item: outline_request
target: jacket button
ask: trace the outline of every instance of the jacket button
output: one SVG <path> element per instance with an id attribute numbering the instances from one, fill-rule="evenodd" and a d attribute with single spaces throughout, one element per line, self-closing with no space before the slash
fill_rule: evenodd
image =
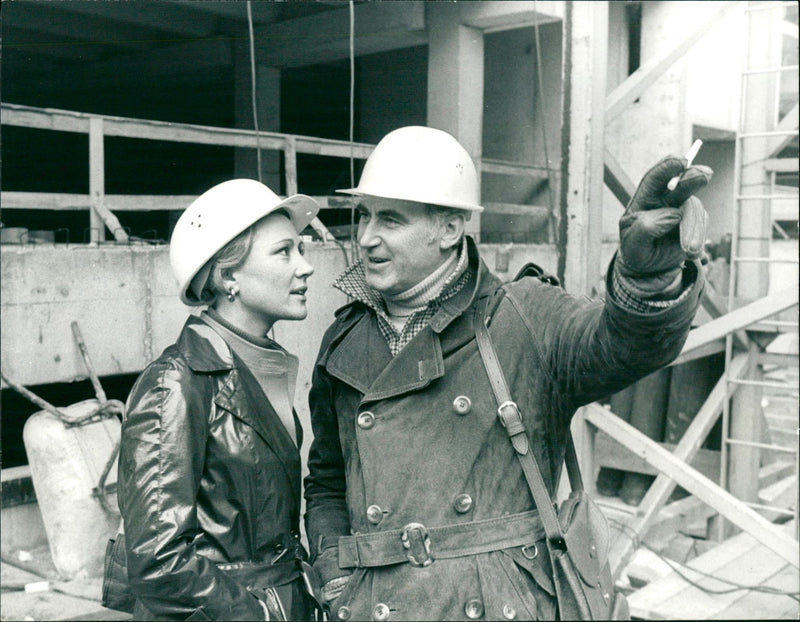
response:
<path id="1" fill-rule="evenodd" d="M 472 404 L 470 398 L 464 395 L 460 395 L 455 398 L 453 402 L 453 407 L 456 413 L 460 415 L 465 415 L 469 413 L 472 408 Z"/>
<path id="2" fill-rule="evenodd" d="M 467 512 L 471 509 L 473 505 L 473 501 L 472 497 L 468 494 L 464 493 L 457 496 L 453 503 L 455 511 L 462 514 Z"/>
<path id="3" fill-rule="evenodd" d="M 512 620 L 516 618 L 516 611 L 511 605 L 505 604 L 503 608 L 502 612 L 505 619 Z"/>
<path id="4" fill-rule="evenodd" d="M 465 614 L 468 619 L 477 619 L 483 616 L 484 610 L 483 602 L 479 599 L 475 598 L 469 600 L 465 605 Z"/>
<path id="5" fill-rule="evenodd" d="M 359 414 L 357 418 L 357 425 L 361 428 L 366 430 L 370 429 L 374 426 L 375 422 L 375 416 L 370 411 L 366 411 Z"/>
<path id="6" fill-rule="evenodd" d="M 345 606 L 341 606 L 338 610 L 336 615 L 338 619 L 343 620 L 349 620 L 351 616 L 351 611 L 349 607 Z"/>
<path id="7" fill-rule="evenodd" d="M 378 603 L 374 608 L 372 614 L 372 619 L 376 621 L 384 621 L 388 619 L 390 614 L 390 609 L 386 604 L 382 603 Z"/>
<path id="8" fill-rule="evenodd" d="M 367 509 L 366 515 L 369 522 L 376 525 L 382 521 L 383 517 L 383 511 L 379 506 L 375 505 L 370 505 Z"/>

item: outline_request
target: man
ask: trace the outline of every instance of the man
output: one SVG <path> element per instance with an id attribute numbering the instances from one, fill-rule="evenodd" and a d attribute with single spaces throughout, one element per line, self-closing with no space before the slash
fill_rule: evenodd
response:
<path id="1" fill-rule="evenodd" d="M 463 233 L 471 212 L 480 211 L 476 170 L 465 149 L 451 135 L 428 127 L 404 127 L 385 136 L 369 157 L 357 188 L 342 191 L 357 196 L 361 261 L 350 267 L 334 284 L 354 300 L 339 310 L 322 343 L 309 395 L 314 436 L 306 481 L 307 533 L 333 619 L 548 619 L 557 615 L 547 554 L 537 554 L 536 541 L 543 537 L 531 495 L 510 442 L 497 417 L 497 405 L 475 342 L 473 309 L 502 286 L 480 258 L 474 241 Z M 614 392 L 670 362 L 681 350 L 702 290 L 702 275 L 681 249 L 677 227 L 694 191 L 709 181 L 711 170 L 668 157 L 647 173 L 620 222 L 621 246 L 608 271 L 606 303 L 575 299 L 562 290 L 528 277 L 509 285 L 493 313 L 489 329 L 513 397 L 522 412 L 534 453 L 552 495 L 564 454 L 570 419 L 577 407 Z M 679 174 L 682 180 L 674 191 L 667 190 L 668 181 Z"/>

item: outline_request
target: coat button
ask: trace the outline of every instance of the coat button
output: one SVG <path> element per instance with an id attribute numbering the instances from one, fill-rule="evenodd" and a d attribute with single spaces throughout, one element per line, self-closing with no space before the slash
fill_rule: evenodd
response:
<path id="1" fill-rule="evenodd" d="M 367 509 L 366 515 L 369 522 L 376 525 L 382 521 L 383 517 L 383 511 L 379 506 L 375 505 L 370 505 Z"/>
<path id="2" fill-rule="evenodd" d="M 484 611 L 484 607 L 482 601 L 476 598 L 468 600 L 465 606 L 465 614 L 468 619 L 477 619 L 483 616 Z"/>
<path id="3" fill-rule="evenodd" d="M 372 619 L 376 621 L 384 621 L 388 619 L 390 614 L 390 609 L 386 604 L 382 603 L 378 603 L 374 608 L 372 614 Z"/>
<path id="4" fill-rule="evenodd" d="M 343 620 L 349 620 L 351 616 L 351 611 L 349 607 L 345 606 L 341 606 L 338 610 L 336 615 L 338 619 Z"/>
<path id="5" fill-rule="evenodd" d="M 472 408 L 472 404 L 470 398 L 464 395 L 460 395 L 455 398 L 453 402 L 453 407 L 456 413 L 460 415 L 465 415 L 469 413 Z"/>
<path id="6" fill-rule="evenodd" d="M 473 501 L 472 497 L 468 494 L 464 493 L 457 496 L 453 503 L 455 511 L 462 514 L 470 511 L 473 505 Z"/>
<path id="7" fill-rule="evenodd" d="M 502 612 L 505 619 L 512 620 L 516 618 L 516 611 L 511 605 L 505 604 L 503 608 Z"/>
<path id="8" fill-rule="evenodd" d="M 360 428 L 365 430 L 370 429 L 374 426 L 375 422 L 375 416 L 370 411 L 366 411 L 359 414 L 357 418 L 357 424 Z"/>

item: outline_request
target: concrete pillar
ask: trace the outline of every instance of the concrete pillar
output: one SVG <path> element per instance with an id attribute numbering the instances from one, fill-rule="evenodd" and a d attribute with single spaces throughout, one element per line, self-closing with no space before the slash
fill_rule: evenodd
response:
<path id="1" fill-rule="evenodd" d="M 435 2 L 426 4 L 426 21 L 429 39 L 427 125 L 450 132 L 465 147 L 475 162 L 480 176 L 480 161 L 482 157 L 484 60 L 483 31 L 460 24 L 460 4 Z M 480 217 L 474 213 L 467 225 L 467 231 L 479 239 Z"/>
<path id="2" fill-rule="evenodd" d="M 604 138 L 605 121 L 604 117 L 607 67 L 608 5 L 604 2 L 577 2 L 567 4 L 565 20 L 564 53 L 564 87 L 563 101 L 561 217 L 559 228 L 559 274 L 567 290 L 576 294 L 589 294 L 592 285 L 599 281 L 604 268 L 601 264 Z"/>
<path id="3" fill-rule="evenodd" d="M 258 127 L 260 131 L 280 132 L 280 69 L 256 64 L 255 72 Z M 248 43 L 240 41 L 235 47 L 234 88 L 235 124 L 237 128 L 254 129 L 254 121 L 252 91 L 252 75 Z M 286 191 L 282 186 L 281 163 L 281 152 L 261 149 L 261 181 L 279 194 Z M 235 176 L 240 177 L 258 178 L 257 154 L 255 149 L 235 149 Z"/>

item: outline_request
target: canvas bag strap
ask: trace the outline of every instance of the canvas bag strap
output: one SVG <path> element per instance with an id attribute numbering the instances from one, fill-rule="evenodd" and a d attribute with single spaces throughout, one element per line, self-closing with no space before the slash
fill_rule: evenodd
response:
<path id="1" fill-rule="evenodd" d="M 498 417 L 510 439 L 533 497 L 548 540 L 561 548 L 564 548 L 564 537 L 552 502 L 529 444 L 527 434 L 518 409 L 511 396 L 486 325 L 486 309 L 491 298 L 487 297 L 485 301 L 478 300 L 475 310 L 474 321 L 477 346 L 498 405 Z M 565 458 L 572 486 L 580 485 L 580 476 L 574 446 L 570 435 Z M 577 483 L 573 477 L 573 471 L 577 472 Z"/>

